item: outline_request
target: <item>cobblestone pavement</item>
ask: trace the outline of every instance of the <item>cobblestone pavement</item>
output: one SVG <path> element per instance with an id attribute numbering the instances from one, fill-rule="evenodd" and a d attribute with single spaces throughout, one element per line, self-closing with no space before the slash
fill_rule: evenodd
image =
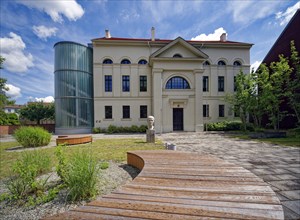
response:
<path id="1" fill-rule="evenodd" d="M 284 209 L 285 219 L 300 219 L 300 148 L 290 147 L 285 147 L 248 140 L 243 140 L 227 137 L 223 134 L 203 133 L 167 133 L 160 136 L 163 141 L 175 144 L 178 151 L 187 151 L 211 154 L 230 162 L 237 164 L 249 170 L 267 182 L 276 193 L 282 204 Z"/>

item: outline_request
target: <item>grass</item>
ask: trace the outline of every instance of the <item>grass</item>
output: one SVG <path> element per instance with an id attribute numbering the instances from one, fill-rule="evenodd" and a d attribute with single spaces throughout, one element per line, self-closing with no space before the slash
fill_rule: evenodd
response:
<path id="1" fill-rule="evenodd" d="M 141 139 L 127 138 L 129 139 L 104 139 L 96 140 L 92 143 L 88 144 L 68 146 L 66 150 L 67 157 L 77 152 L 82 148 L 86 148 L 91 151 L 97 160 L 112 160 L 118 162 L 126 161 L 127 157 L 126 152 L 136 150 L 147 150 L 164 149 L 162 141 L 157 141 L 155 144 L 147 143 Z M 0 179 L 9 177 L 12 172 L 12 166 L 18 158 L 20 158 L 23 152 L 5 151 L 5 149 L 15 147 L 21 145 L 16 142 L 0 142 Z M 55 167 L 58 161 L 55 155 L 55 147 L 50 147 L 52 148 L 36 149 L 46 155 L 49 155 L 51 159 L 51 166 Z"/>

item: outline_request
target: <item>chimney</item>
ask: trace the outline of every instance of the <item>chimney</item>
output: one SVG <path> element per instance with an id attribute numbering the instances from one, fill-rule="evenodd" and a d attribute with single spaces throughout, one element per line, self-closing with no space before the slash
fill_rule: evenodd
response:
<path id="1" fill-rule="evenodd" d="M 107 28 L 105 31 L 105 38 L 111 38 L 110 32 Z"/>
<path id="2" fill-rule="evenodd" d="M 155 29 L 153 26 L 151 29 L 151 41 L 155 41 Z"/>
<path id="3" fill-rule="evenodd" d="M 222 35 L 220 37 L 220 41 L 225 42 L 227 41 L 227 38 L 226 33 L 222 33 Z"/>

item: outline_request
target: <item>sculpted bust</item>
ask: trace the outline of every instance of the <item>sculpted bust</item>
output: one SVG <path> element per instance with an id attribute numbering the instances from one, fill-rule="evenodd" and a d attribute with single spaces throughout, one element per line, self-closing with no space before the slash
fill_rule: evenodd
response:
<path id="1" fill-rule="evenodd" d="M 148 116 L 147 121 L 148 125 L 148 129 L 150 130 L 154 130 L 154 120 L 155 120 L 153 116 Z"/>

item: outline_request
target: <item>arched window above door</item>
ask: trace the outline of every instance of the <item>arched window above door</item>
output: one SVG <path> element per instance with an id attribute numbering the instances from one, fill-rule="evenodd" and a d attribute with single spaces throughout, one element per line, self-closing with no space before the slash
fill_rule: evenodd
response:
<path id="1" fill-rule="evenodd" d="M 190 89 L 190 86 L 187 80 L 182 77 L 176 76 L 177 77 L 173 77 L 170 79 L 168 81 L 165 88 L 168 89 Z"/>

